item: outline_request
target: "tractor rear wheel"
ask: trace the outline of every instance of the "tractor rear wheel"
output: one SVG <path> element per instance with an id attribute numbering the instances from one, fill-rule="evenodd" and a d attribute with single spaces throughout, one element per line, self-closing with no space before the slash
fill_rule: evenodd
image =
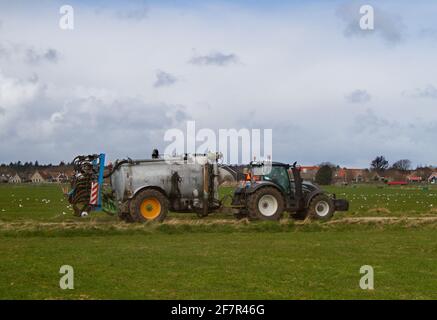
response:
<path id="1" fill-rule="evenodd" d="M 284 208 L 284 199 L 280 191 L 275 188 L 269 187 L 265 187 L 260 189 L 253 194 L 249 198 L 248 205 L 248 209 L 251 217 L 262 220 L 279 220 L 283 214 Z"/>
<path id="2" fill-rule="evenodd" d="M 316 196 L 311 200 L 308 210 L 308 215 L 311 219 L 318 220 L 329 220 L 334 215 L 335 207 L 334 209 L 334 204 L 331 198 L 325 194 L 321 194 Z"/>
<path id="3" fill-rule="evenodd" d="M 162 221 L 165 219 L 168 212 L 168 200 L 164 194 L 157 190 L 151 189 L 146 189 L 137 194 L 130 204 L 130 211 L 135 220 L 139 222 L 156 221 Z"/>

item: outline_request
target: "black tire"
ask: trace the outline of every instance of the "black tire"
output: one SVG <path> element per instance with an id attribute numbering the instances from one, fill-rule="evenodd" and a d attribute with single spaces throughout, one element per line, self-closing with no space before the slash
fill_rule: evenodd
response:
<path id="1" fill-rule="evenodd" d="M 290 217 L 296 220 L 305 220 L 308 216 L 308 210 L 304 209 L 302 210 L 300 210 L 292 214 L 290 214 Z"/>
<path id="2" fill-rule="evenodd" d="M 91 210 L 91 206 L 87 203 L 74 203 L 72 206 L 73 211 L 73 215 L 77 217 L 82 217 L 82 213 L 85 212 L 89 214 Z"/>
<path id="3" fill-rule="evenodd" d="M 157 190 L 151 189 L 146 189 L 138 193 L 130 203 L 130 214 L 134 220 L 138 222 L 157 221 L 162 222 L 166 218 L 168 211 L 169 206 L 167 197 L 164 194 Z"/>
<path id="4" fill-rule="evenodd" d="M 135 222 L 135 220 L 131 215 L 130 213 L 122 212 L 121 211 L 118 215 L 119 219 L 127 223 L 131 223 Z"/>
<path id="5" fill-rule="evenodd" d="M 328 220 L 332 218 L 334 214 L 335 210 L 334 204 L 332 200 L 327 194 L 321 194 L 314 197 L 311 201 L 308 210 L 308 215 L 311 219 L 318 220 Z"/>
<path id="6" fill-rule="evenodd" d="M 233 214 L 234 216 L 237 220 L 241 220 L 249 217 L 249 215 L 246 209 L 242 209 L 240 210 L 239 210 Z"/>
<path id="7" fill-rule="evenodd" d="M 275 188 L 269 187 L 263 187 L 250 196 L 248 200 L 248 205 L 249 217 L 261 220 L 271 220 L 275 221 L 279 220 L 282 216 L 285 207 L 284 203 L 284 199 L 282 193 Z"/>

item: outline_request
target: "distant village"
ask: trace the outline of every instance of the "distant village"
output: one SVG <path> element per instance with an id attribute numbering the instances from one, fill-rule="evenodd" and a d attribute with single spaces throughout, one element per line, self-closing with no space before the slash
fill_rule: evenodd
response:
<path id="1" fill-rule="evenodd" d="M 19 162 L 6 165 L 4 164 L 0 165 L 0 183 L 10 183 L 12 184 L 29 183 L 39 184 L 44 183 L 68 183 L 73 173 L 73 166 L 62 162 L 58 165 L 42 165 L 27 163 L 22 164 Z"/>
<path id="2" fill-rule="evenodd" d="M 345 168 L 337 167 L 332 168 L 333 173 L 332 178 L 332 184 L 370 183 L 379 182 L 396 185 L 419 183 L 424 183 L 437 184 L 437 169 L 429 167 L 419 168 L 415 170 L 400 170 L 391 168 L 381 171 L 367 169 Z M 317 174 L 322 166 L 301 166 L 301 174 L 303 179 L 315 182 Z"/>
<path id="3" fill-rule="evenodd" d="M 412 170 L 411 161 L 406 159 L 399 160 L 390 165 L 384 156 L 378 156 L 369 164 L 369 168 L 349 168 L 338 166 L 328 162 L 319 165 L 305 166 L 300 166 L 302 179 L 324 185 L 343 185 L 363 183 L 384 183 L 390 185 L 427 184 L 437 184 L 437 167 L 433 166 L 419 166 Z M 239 173 L 239 181 L 243 177 L 242 173 L 245 166 L 233 166 L 235 171 Z"/>
<path id="4" fill-rule="evenodd" d="M 323 184 L 319 180 L 321 172 L 324 168 L 329 167 L 329 178 L 327 184 L 340 184 L 344 185 L 358 183 L 385 183 L 391 185 L 420 184 L 437 184 L 437 167 L 429 166 L 424 166 L 413 169 L 408 168 L 408 160 L 403 160 L 399 161 L 403 166 L 396 165 L 388 166 L 388 162 L 383 157 L 379 157 L 379 162 L 374 163 L 378 158 L 373 161 L 371 167 L 366 169 L 341 167 L 328 163 L 310 166 L 301 166 L 301 176 L 305 180 Z M 57 165 L 39 165 L 38 162 L 22 164 L 20 161 L 16 163 L 4 164 L 0 164 L 0 183 L 9 183 L 13 184 L 28 183 L 40 184 L 43 183 L 68 183 L 73 175 L 74 170 L 72 164 L 62 162 Z M 238 174 L 237 180 L 244 179 L 243 170 L 245 166 L 239 165 L 232 166 Z"/>

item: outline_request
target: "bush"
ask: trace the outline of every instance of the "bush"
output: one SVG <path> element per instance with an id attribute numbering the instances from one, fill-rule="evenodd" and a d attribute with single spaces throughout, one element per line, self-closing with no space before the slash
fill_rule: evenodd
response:
<path id="1" fill-rule="evenodd" d="M 321 185 L 329 185 L 332 183 L 333 177 L 333 170 L 331 166 L 327 165 L 322 165 L 316 174 L 315 180 L 316 182 L 317 183 Z"/>

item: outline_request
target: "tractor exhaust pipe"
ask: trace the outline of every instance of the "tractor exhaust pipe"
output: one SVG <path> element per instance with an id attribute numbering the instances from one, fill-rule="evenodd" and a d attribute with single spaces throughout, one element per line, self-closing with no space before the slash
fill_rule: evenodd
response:
<path id="1" fill-rule="evenodd" d="M 300 168 L 297 167 L 297 162 L 295 162 L 292 166 L 292 171 L 294 179 L 295 185 L 295 197 L 297 201 L 297 206 L 300 210 L 304 208 L 303 194 L 303 189 L 302 184 L 303 186 L 303 180 L 300 173 Z"/>

